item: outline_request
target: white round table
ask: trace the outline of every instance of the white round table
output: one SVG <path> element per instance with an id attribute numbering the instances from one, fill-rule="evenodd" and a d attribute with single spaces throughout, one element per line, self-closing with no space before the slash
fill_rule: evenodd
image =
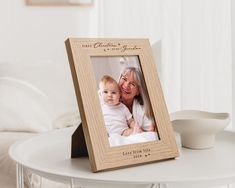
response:
<path id="1" fill-rule="evenodd" d="M 37 136 L 15 143 L 10 148 L 9 153 L 12 159 L 16 161 L 17 165 L 17 186 L 20 188 L 23 186 L 23 170 L 28 169 L 37 174 L 43 177 L 60 182 L 70 184 L 73 188 L 75 184 L 81 187 L 121 187 L 121 185 L 125 185 L 129 187 L 181 187 L 207 187 L 219 185 L 230 184 L 235 182 L 235 133 L 224 131 L 217 135 L 216 140 L 215 147 L 207 150 L 194 150 L 181 148 L 180 157 L 176 159 L 164 161 L 116 170 L 94 173 L 91 172 L 88 158 L 80 158 L 70 159 L 71 145 L 71 136 L 75 129 L 75 127 L 58 130 L 37 135 Z"/>

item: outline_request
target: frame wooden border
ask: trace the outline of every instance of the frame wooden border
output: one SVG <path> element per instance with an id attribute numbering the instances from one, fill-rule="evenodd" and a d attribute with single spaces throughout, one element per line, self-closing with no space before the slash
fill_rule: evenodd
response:
<path id="1" fill-rule="evenodd" d="M 75 1 L 65 0 L 52 0 L 54 1 L 50 0 L 26 0 L 26 5 L 33 6 L 89 6 L 87 7 L 95 5 L 94 4 L 94 0 L 90 0 L 89 2 L 84 2 L 77 0 L 78 1 L 73 0 Z"/>
<path id="2" fill-rule="evenodd" d="M 104 170 L 134 165 L 178 157 L 178 152 L 173 131 L 164 98 L 153 57 L 151 48 L 148 39 L 88 39 L 68 38 L 65 42 L 69 61 L 74 84 L 77 100 L 82 121 L 82 125 L 92 170 L 93 172 Z M 96 82 L 91 61 L 91 56 L 124 56 L 135 55 L 139 56 L 140 64 L 144 77 L 153 111 L 154 117 L 157 117 L 157 123 L 160 139 L 161 140 L 115 147 L 110 147 L 106 132 L 102 113 L 96 88 Z M 141 157 L 136 157 L 138 153 L 142 153 Z"/>

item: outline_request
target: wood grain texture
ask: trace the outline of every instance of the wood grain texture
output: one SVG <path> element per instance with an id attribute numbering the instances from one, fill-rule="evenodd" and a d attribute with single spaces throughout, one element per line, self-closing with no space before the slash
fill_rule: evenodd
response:
<path id="1" fill-rule="evenodd" d="M 178 157 L 178 152 L 170 120 L 159 79 L 157 75 L 157 70 L 154 61 L 151 48 L 148 39 L 85 39 L 69 38 L 66 42 L 66 47 L 75 89 L 80 113 L 82 120 L 82 124 L 92 169 L 94 172 L 104 170 L 134 165 L 167 159 Z M 110 147 L 106 131 L 97 93 L 97 89 L 95 77 L 91 62 L 91 56 L 127 56 L 129 55 L 135 55 L 139 57 L 141 67 L 146 84 L 153 112 L 158 128 L 158 132 L 160 137 L 160 141 L 155 141 L 114 147 Z M 144 151 L 148 151 L 148 157 L 135 158 L 133 153 L 143 152 Z M 133 154 L 127 155 L 124 154 L 129 152 Z"/>

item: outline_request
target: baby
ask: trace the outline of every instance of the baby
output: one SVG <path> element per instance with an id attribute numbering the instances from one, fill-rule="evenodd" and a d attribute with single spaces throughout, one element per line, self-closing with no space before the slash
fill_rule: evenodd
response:
<path id="1" fill-rule="evenodd" d="M 138 124 L 136 123 L 132 117 L 132 115 L 124 104 L 119 101 L 120 99 L 120 90 L 117 82 L 111 77 L 107 75 L 106 75 L 101 78 L 101 80 L 99 86 L 99 93 L 101 102 L 101 106 L 104 118 L 106 128 L 109 135 L 113 134 L 117 134 L 125 136 L 129 136 L 131 134 L 138 133 L 142 132 L 142 130 Z"/>

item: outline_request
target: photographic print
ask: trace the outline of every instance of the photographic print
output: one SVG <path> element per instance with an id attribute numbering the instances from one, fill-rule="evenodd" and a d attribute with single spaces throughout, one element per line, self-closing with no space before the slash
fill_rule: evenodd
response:
<path id="1" fill-rule="evenodd" d="M 138 143 L 159 140 L 159 137 L 157 133 L 157 125 L 154 117 L 145 82 L 139 62 L 138 56 L 109 56 L 107 57 L 103 56 L 99 57 L 91 57 L 91 60 L 95 75 L 97 88 L 105 125 L 110 146 L 117 146 Z"/>
<path id="2" fill-rule="evenodd" d="M 75 132 L 73 136 L 76 136 L 79 129 L 83 131 L 92 171 L 94 172 L 111 169 L 152 162 L 167 159 L 172 159 L 178 156 L 178 152 L 168 112 L 166 106 L 160 82 L 158 78 L 156 66 L 154 62 L 150 45 L 148 39 L 90 39 L 70 38 L 65 41 L 70 66 L 79 109 L 81 117 L 82 123 Z M 72 144 L 79 142 L 79 139 L 73 139 Z"/>

